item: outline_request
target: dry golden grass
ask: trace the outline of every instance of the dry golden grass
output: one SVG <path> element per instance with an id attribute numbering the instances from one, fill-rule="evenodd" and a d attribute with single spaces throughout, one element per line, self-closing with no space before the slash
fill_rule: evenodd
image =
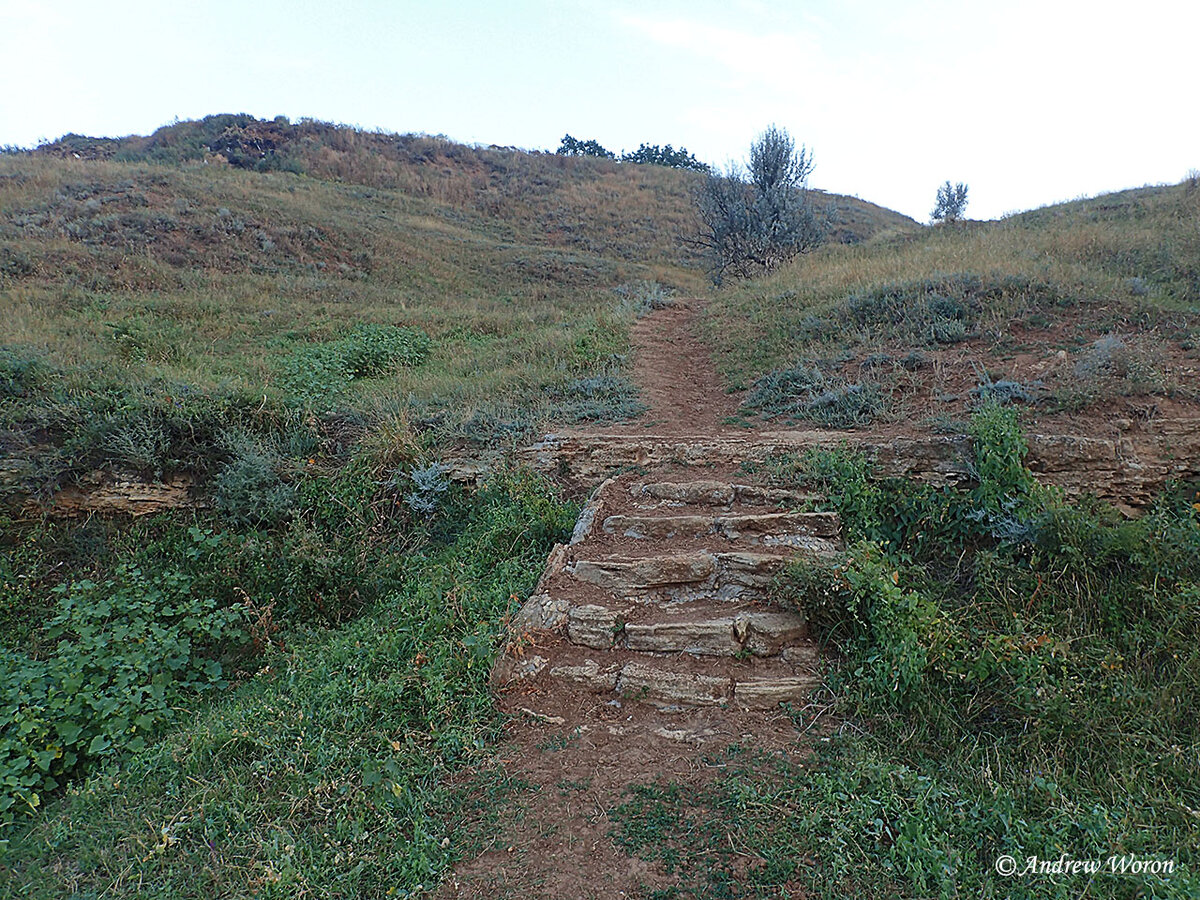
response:
<path id="1" fill-rule="evenodd" d="M 706 326 L 722 370 L 739 386 L 767 372 L 810 358 L 868 351 L 889 333 L 890 326 L 832 329 L 818 338 L 807 337 L 804 323 L 822 319 L 835 324 L 852 297 L 872 295 L 896 287 L 909 290 L 927 280 L 959 276 L 977 276 L 984 284 L 1006 286 L 979 313 L 984 334 L 999 331 L 1037 306 L 1046 329 L 1076 320 L 1085 333 L 1090 326 L 1098 337 L 1107 326 L 1148 311 L 1147 327 L 1160 317 L 1177 313 L 1185 319 L 1200 309 L 1200 190 L 1186 184 L 1136 190 L 1034 211 L 999 221 L 929 228 L 917 234 L 879 237 L 855 246 L 826 246 L 767 278 L 730 287 L 717 295 Z"/>

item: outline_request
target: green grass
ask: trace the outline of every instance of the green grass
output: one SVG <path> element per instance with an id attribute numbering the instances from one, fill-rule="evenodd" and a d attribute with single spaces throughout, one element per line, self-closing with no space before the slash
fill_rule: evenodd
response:
<path id="1" fill-rule="evenodd" d="M 447 516 L 445 536 L 399 558 L 396 582 L 363 615 L 338 629 L 296 627 L 276 635 L 246 682 L 224 697 L 195 704 L 176 730 L 71 788 L 25 831 L 9 832 L 0 884 L 2 896 L 290 897 L 305 893 L 329 897 L 403 895 L 436 878 L 463 848 L 453 820 L 469 786 L 454 788 L 447 777 L 484 758 L 500 727 L 486 679 L 504 615 L 533 587 L 551 544 L 569 532 L 575 513 L 536 478 L 515 474 L 501 477 Z"/>
<path id="2" fill-rule="evenodd" d="M 0 163 L 0 231 L 29 269 L 10 267 L 3 280 L 5 371 L 22 371 L 20 389 L 9 375 L 4 422 L 18 435 L 104 418 L 112 407 L 152 406 L 184 396 L 226 397 L 268 412 L 314 401 L 372 417 L 379 411 L 405 410 L 415 420 L 435 420 L 449 436 L 463 429 L 475 414 L 507 414 L 523 433 L 531 434 L 548 421 L 569 420 L 580 411 L 542 397 L 583 377 L 620 376 L 626 367 L 628 313 L 615 290 L 628 282 L 664 277 L 682 287 L 698 279 L 669 260 L 636 261 L 546 244 L 532 227 L 518 233 L 479 213 L 456 212 L 427 199 L 289 175 L 209 168 L 159 168 L 133 163 L 77 163 L 6 156 Z M 351 380 L 324 364 L 323 348 L 365 328 L 417 329 L 431 340 L 422 364 L 373 372 Z M 164 221 L 148 232 L 147 218 Z M 607 415 L 601 405 L 586 412 Z"/>
<path id="3" fill-rule="evenodd" d="M 250 432 L 275 442 L 300 429 L 334 439 L 350 425 L 361 432 L 402 417 L 437 443 L 500 446 L 530 439 L 554 423 L 629 417 L 640 411 L 626 372 L 631 311 L 618 289 L 667 272 L 677 286 L 697 280 L 679 266 L 628 261 L 537 244 L 537 233 L 515 235 L 484 216 L 463 214 L 392 191 L 371 191 L 294 176 L 221 169 L 158 169 L 138 164 L 90 163 L 85 166 L 42 159 L 1 159 L 0 230 L 33 269 L 3 279 L 1 442 L 10 455 L 4 489 L 13 493 L 49 491 L 100 468 L 153 478 L 179 471 L 208 480 L 226 457 L 231 434 Z M 361 366 L 346 356 L 347 342 L 411 333 L 426 346 L 404 364 Z M 93 217 L 86 204 L 97 198 L 136 217 L 158 209 L 174 225 L 144 245 L 143 221 L 118 219 L 114 232 L 70 232 Z M 227 220 L 254 223 L 276 236 L 273 250 L 224 224 Z"/>

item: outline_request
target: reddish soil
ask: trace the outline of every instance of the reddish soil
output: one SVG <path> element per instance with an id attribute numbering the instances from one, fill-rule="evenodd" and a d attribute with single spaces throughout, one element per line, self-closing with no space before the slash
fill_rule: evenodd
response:
<path id="1" fill-rule="evenodd" d="M 590 430 L 616 434 L 633 432 L 669 436 L 745 432 L 723 421 L 737 413 L 739 398 L 726 390 L 712 362 L 709 349 L 696 332 L 695 323 L 702 300 L 677 300 L 670 306 L 639 319 L 631 330 L 634 352 L 633 377 L 649 410 L 631 423 L 599 426 Z"/>
<path id="2" fill-rule="evenodd" d="M 495 825 L 482 818 L 459 830 L 487 834 L 477 855 L 461 863 L 447 878 L 435 896 L 442 898 L 638 898 L 677 882 L 660 866 L 629 855 L 615 842 L 611 811 L 626 800 L 630 786 L 670 782 L 694 787 L 709 783 L 722 773 L 721 753 L 732 744 L 797 761 L 806 755 L 792 720 L 783 714 L 709 708 L 666 713 L 642 704 L 612 705 L 606 695 L 557 692 L 552 696 L 518 690 L 500 696 L 501 707 L 510 714 L 506 738 L 493 762 L 500 775 L 529 787 L 515 791 L 493 814 Z"/>

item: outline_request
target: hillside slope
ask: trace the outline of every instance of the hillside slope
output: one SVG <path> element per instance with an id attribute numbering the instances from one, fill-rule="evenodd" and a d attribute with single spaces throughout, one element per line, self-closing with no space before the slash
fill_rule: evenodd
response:
<path id="1" fill-rule="evenodd" d="M 323 412 L 341 411 L 354 421 L 398 414 L 450 441 L 492 444 L 524 439 L 550 423 L 623 418 L 638 409 L 625 374 L 629 324 L 638 310 L 665 292 L 693 293 L 706 282 L 679 237 L 693 228 L 691 198 L 696 174 L 656 166 L 457 145 L 441 138 L 367 133 L 315 122 L 263 122 L 244 116 L 215 116 L 165 127 L 148 137 L 94 139 L 71 135 L 30 152 L 0 156 L 0 262 L 6 402 L 0 443 L 27 462 L 3 474 L 9 484 L 53 486 L 99 465 L 153 476 L 184 468 L 202 475 L 206 458 L 222 456 L 215 440 L 183 448 L 174 432 L 197 431 L 179 399 L 204 397 L 238 414 L 208 425 L 270 430 L 318 396 Z M 310 358 L 345 334 L 366 327 L 416 327 L 432 340 L 426 363 L 329 386 L 326 372 Z M 853 198 L 833 198 L 848 211 L 838 226 L 841 239 L 856 239 L 905 224 L 903 218 Z"/>
<path id="2" fill-rule="evenodd" d="M 1139 189 L 1032 211 L 995 222 L 963 222 L 848 247 L 826 246 L 767 278 L 730 286 L 710 303 L 707 329 L 720 369 L 735 388 L 746 389 L 744 414 L 754 419 L 821 427 L 869 427 L 874 431 L 960 431 L 965 412 L 988 399 L 1024 406 L 1029 427 L 1086 432 L 1099 420 L 1120 431 L 1156 418 L 1195 416 L 1200 410 L 1200 187 L 1193 181 L 1174 186 Z"/>

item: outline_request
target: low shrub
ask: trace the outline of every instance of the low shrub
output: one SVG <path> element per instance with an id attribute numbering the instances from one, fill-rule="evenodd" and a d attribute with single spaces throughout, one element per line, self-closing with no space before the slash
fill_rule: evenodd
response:
<path id="1" fill-rule="evenodd" d="M 0 350 L 0 397 L 14 398 L 24 396 L 37 387 L 45 376 L 47 367 L 41 354 L 31 349 L 3 346 Z"/>
<path id="2" fill-rule="evenodd" d="M 145 747 L 163 725 L 177 717 L 186 698 L 224 684 L 220 654 L 246 638 L 242 610 L 236 607 L 219 608 L 215 599 L 193 591 L 193 579 L 179 570 L 151 576 L 123 564 L 102 584 L 83 579 L 57 587 L 55 615 L 46 624 L 45 637 L 54 644 L 52 655 L 41 657 L 0 649 L 0 826 L 10 826 L 18 817 L 36 812 L 45 793 L 53 791 L 97 760 L 122 756 Z M 193 528 L 194 553 L 213 540 L 212 535 Z"/>
<path id="3" fill-rule="evenodd" d="M 606 422 L 626 420 L 636 417 L 648 408 L 640 399 L 638 388 L 625 377 L 611 375 L 599 375 L 572 380 L 555 395 L 564 420 L 577 422 L 588 421 Z"/>
<path id="4" fill-rule="evenodd" d="M 913 590 L 900 587 L 900 571 L 876 543 L 861 541 L 851 545 L 835 565 L 802 562 L 791 567 L 789 591 L 804 598 L 803 611 L 819 640 L 839 646 L 853 660 L 846 672 L 883 701 L 908 706 L 921 688 L 931 652 L 943 642 L 936 632 L 942 617 L 936 605 Z"/>
<path id="5" fill-rule="evenodd" d="M 830 428 L 854 428 L 869 424 L 887 408 L 887 400 L 879 386 L 873 383 L 851 383 L 829 378 L 817 368 L 803 365 L 770 373 L 755 382 L 743 404 L 744 409 L 769 418 L 783 417 L 790 422 L 805 420 Z"/>
<path id="6" fill-rule="evenodd" d="M 639 280 L 615 287 L 614 292 L 619 299 L 619 305 L 622 310 L 630 310 L 639 318 L 658 310 L 669 308 L 675 304 L 672 289 L 654 281 Z"/>
<path id="7" fill-rule="evenodd" d="M 405 494 L 405 502 L 416 514 L 430 514 L 436 512 L 450 487 L 447 477 L 449 470 L 445 465 L 435 462 L 425 466 L 414 468 L 406 475 L 412 486 L 412 490 Z"/>
<path id="8" fill-rule="evenodd" d="M 852 428 L 868 425 L 886 406 L 884 396 L 877 385 L 869 383 L 834 386 L 813 397 L 798 410 L 801 418 L 806 418 L 830 428 Z"/>
<path id="9" fill-rule="evenodd" d="M 1034 404 L 1046 395 L 1044 382 L 1037 380 L 1030 382 L 1021 382 L 1005 379 L 994 380 L 986 373 L 981 373 L 979 384 L 969 392 L 979 404 L 988 404 L 1007 405 L 1015 403 Z"/>
<path id="10" fill-rule="evenodd" d="M 425 333 L 417 329 L 369 323 L 360 323 L 352 328 L 346 336 L 332 343 L 333 352 L 339 358 L 348 378 L 380 377 L 401 368 L 419 365 L 427 356 L 431 347 L 431 341 Z"/>
<path id="11" fill-rule="evenodd" d="M 293 509 L 297 503 L 296 489 L 281 478 L 281 459 L 274 449 L 244 432 L 231 432 L 227 438 L 228 460 L 215 477 L 214 504 L 234 525 L 246 525 L 257 528 L 279 524 Z"/>

